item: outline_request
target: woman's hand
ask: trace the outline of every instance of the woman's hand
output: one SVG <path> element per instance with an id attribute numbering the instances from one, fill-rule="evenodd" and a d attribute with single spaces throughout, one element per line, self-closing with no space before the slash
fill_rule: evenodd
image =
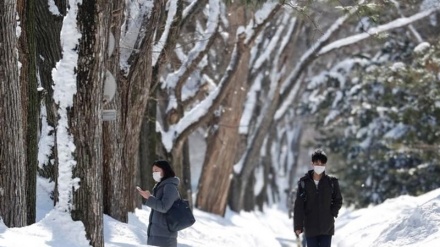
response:
<path id="1" fill-rule="evenodd" d="M 140 195 L 146 199 L 148 199 L 151 194 L 149 190 L 144 191 L 139 187 L 137 187 L 137 189 Z"/>

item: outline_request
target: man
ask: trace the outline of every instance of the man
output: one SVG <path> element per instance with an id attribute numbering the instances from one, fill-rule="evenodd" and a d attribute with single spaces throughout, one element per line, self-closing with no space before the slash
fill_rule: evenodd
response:
<path id="1" fill-rule="evenodd" d="M 330 247 L 332 235 L 334 235 L 334 220 L 338 215 L 339 210 L 342 205 L 342 197 L 340 191 L 338 180 L 325 174 L 327 159 L 326 155 L 322 150 L 318 149 L 312 153 L 312 162 L 313 170 L 308 171 L 298 182 L 297 194 L 294 206 L 294 231 L 297 236 L 304 232 L 306 237 L 307 247 Z"/>

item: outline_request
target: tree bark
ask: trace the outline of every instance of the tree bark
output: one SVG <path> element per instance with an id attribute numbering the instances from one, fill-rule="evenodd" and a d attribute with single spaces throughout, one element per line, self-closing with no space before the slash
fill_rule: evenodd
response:
<path id="1" fill-rule="evenodd" d="M 140 140 L 139 163 L 140 169 L 140 187 L 144 189 L 150 189 L 154 187 L 155 182 L 152 177 L 152 167 L 151 165 L 157 157 L 157 153 L 156 149 L 158 145 L 157 142 L 159 138 L 156 129 L 156 122 L 157 106 L 156 99 L 150 98 L 147 105 L 147 109 L 143 120 L 141 133 Z M 145 203 L 145 198 L 141 200 Z"/>
<path id="2" fill-rule="evenodd" d="M 113 102 L 108 106 L 116 108 L 117 112 L 117 120 L 104 124 L 105 131 L 104 136 L 104 168 L 105 174 L 104 180 L 105 188 L 104 192 L 105 196 L 105 212 L 114 218 L 124 222 L 128 222 L 128 212 L 134 211 L 135 207 L 140 206 L 141 198 L 137 193 L 135 187 L 140 185 L 140 164 L 139 160 L 140 137 L 143 119 L 149 97 L 150 86 L 152 82 L 152 60 L 151 56 L 153 35 L 155 31 L 160 13 L 159 8 L 166 2 L 160 1 L 155 1 L 154 6 L 149 17 L 146 12 L 145 14 L 141 29 L 145 30 L 145 35 L 142 40 L 140 36 L 128 61 L 130 65 L 130 71 L 127 76 L 119 67 L 119 59 L 111 58 L 116 60 L 113 65 L 109 66 L 117 79 L 117 91 Z M 114 30 L 115 40 L 119 40 L 119 32 L 117 26 L 120 21 L 119 11 L 124 1 L 120 1 L 118 7 L 114 6 L 115 19 Z M 116 44 L 115 55 L 122 48 L 122 44 Z"/>
<path id="3" fill-rule="evenodd" d="M 127 164 L 122 159 L 122 155 L 124 142 L 123 125 L 123 110 L 122 105 L 123 95 L 121 95 L 121 85 L 117 79 L 117 89 L 114 98 L 105 107 L 105 109 L 117 109 L 117 115 L 115 120 L 103 122 L 103 196 L 103 207 L 104 213 L 122 222 L 127 222 L 128 218 L 128 212 L 131 205 L 126 198 L 126 186 L 129 178 L 127 174 L 128 170 Z M 121 44 L 119 41 L 121 38 L 121 30 L 124 20 L 125 1 L 118 0 L 112 2 L 111 9 L 111 26 L 110 31 L 114 37 L 115 42 L 114 50 L 111 55 L 107 54 L 109 57 L 106 64 L 106 68 L 116 79 L 120 72 L 120 63 Z"/>
<path id="4" fill-rule="evenodd" d="M 22 26 L 22 31 L 19 40 L 19 59 L 22 65 L 20 76 L 20 83 L 24 90 L 22 90 L 23 124 L 26 132 L 25 137 L 25 143 L 26 155 L 24 156 L 27 169 L 26 173 L 27 179 L 26 189 L 27 205 L 27 220 L 29 225 L 35 223 L 36 213 L 36 186 L 38 147 L 38 143 L 37 138 L 38 130 L 39 102 L 37 90 L 38 87 L 36 75 L 35 34 L 34 30 L 35 18 L 34 14 L 35 10 L 34 1 L 29 1 L 19 0 L 17 4 L 17 8 L 20 18 L 20 22 Z"/>
<path id="5" fill-rule="evenodd" d="M 24 156 L 22 155 L 26 153 L 24 140 L 25 132 L 21 99 L 22 86 L 19 80 L 19 75 L 18 60 L 16 50 L 18 46 L 18 42 L 16 32 L 17 23 L 16 18 L 16 1 L 12 0 L 5 0 L 0 5 L 0 112 L 0 154 L 0 217 L 8 227 L 18 227 L 25 226 L 27 222 L 26 178 L 26 165 Z"/>
<path id="6" fill-rule="evenodd" d="M 230 204 L 232 210 L 238 212 L 243 209 L 244 201 L 244 197 L 246 194 L 246 190 L 247 182 L 253 172 L 255 167 L 259 164 L 260 150 L 266 136 L 270 129 L 271 125 L 273 122 L 273 117 L 275 113 L 279 103 L 280 98 L 278 93 L 274 93 L 273 97 L 269 99 L 268 107 L 266 111 L 262 112 L 263 115 L 263 119 L 260 126 L 259 125 L 255 131 L 254 138 L 251 140 L 252 144 L 249 149 L 246 153 L 243 160 L 243 167 L 239 175 L 234 178 L 234 181 L 240 181 L 237 184 L 236 191 L 231 197 L 231 206 Z M 278 83 L 278 87 L 275 92 L 278 92 L 279 90 L 280 83 Z"/>
<path id="7" fill-rule="evenodd" d="M 74 220 L 80 220 L 84 223 L 86 234 L 92 246 L 99 247 L 104 246 L 103 231 L 103 220 L 102 165 L 102 127 L 101 120 L 103 87 L 105 72 L 105 62 L 109 32 L 110 4 L 102 0 L 83 2 L 78 8 L 78 28 L 81 34 L 79 45 L 77 77 L 77 92 L 74 97 L 73 104 L 73 109 L 69 110 L 71 129 L 74 139 L 76 159 L 77 163 L 73 170 L 73 176 L 80 179 L 79 188 L 73 192 L 73 209 L 71 213 Z"/>
<path id="8" fill-rule="evenodd" d="M 38 45 L 36 47 L 36 54 L 39 54 L 36 58 L 37 69 L 39 74 L 41 85 L 43 89 L 41 97 L 42 104 L 46 107 L 47 113 L 47 121 L 48 125 L 55 129 L 58 120 L 57 109 L 53 96 L 53 86 L 52 71 L 56 64 L 61 58 L 62 54 L 61 53 L 60 35 L 63 22 L 63 18 L 66 12 L 66 1 L 56 1 L 58 9 L 61 12 L 59 16 L 52 14 L 47 7 L 47 1 L 43 0 L 36 0 L 35 7 L 36 14 L 35 15 L 35 40 Z M 54 206 L 58 199 L 58 194 L 57 190 L 58 184 L 58 164 L 57 145 L 54 143 L 52 150 L 52 155 L 47 160 L 49 161 L 38 169 L 38 174 L 55 182 L 55 186 L 53 192 Z M 56 141 L 56 131 L 52 132 L 54 142 Z"/>
<path id="9" fill-rule="evenodd" d="M 207 138 L 207 148 L 202 170 L 198 186 L 198 192 L 196 202 L 196 207 L 201 210 L 223 216 L 225 214 L 231 181 L 230 177 L 232 173 L 233 166 L 237 160 L 237 147 L 239 139 L 239 135 L 238 130 L 243 109 L 242 106 L 247 94 L 247 85 L 248 69 L 250 54 L 248 49 L 244 49 L 236 71 L 231 80 L 235 82 L 231 86 L 229 93 L 225 97 L 221 104 L 225 110 L 221 114 L 221 118 L 214 118 L 213 121 L 218 125 L 218 129 L 210 133 Z M 246 24 L 246 8 L 243 6 L 236 8 L 230 16 L 231 30 L 228 31 L 235 34 L 237 27 Z M 231 35 L 232 39 L 228 41 L 229 46 L 233 46 L 235 39 L 235 35 Z M 227 49 L 232 51 L 233 49 Z"/>

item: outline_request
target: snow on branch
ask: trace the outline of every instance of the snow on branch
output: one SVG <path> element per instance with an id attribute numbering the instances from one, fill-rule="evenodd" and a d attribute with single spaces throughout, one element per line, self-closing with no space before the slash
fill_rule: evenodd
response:
<path id="1" fill-rule="evenodd" d="M 205 55 L 212 44 L 219 24 L 220 6 L 219 0 L 209 0 L 209 13 L 207 23 L 207 27 L 203 35 L 189 53 L 185 61 L 177 71 L 168 75 L 166 79 L 162 85 L 162 88 L 171 89 L 176 89 L 176 97 L 178 101 L 181 101 L 181 92 L 183 85 L 189 76 L 194 70 L 199 63 Z"/>
<path id="2" fill-rule="evenodd" d="M 158 42 L 154 44 L 153 48 L 152 61 L 153 61 L 152 66 L 156 66 L 156 64 L 163 49 L 168 39 L 169 31 L 174 19 L 177 12 L 177 4 L 178 0 L 169 0 L 168 2 L 169 6 L 168 9 L 168 13 L 166 22 L 163 33 L 162 34 Z"/>
<path id="3" fill-rule="evenodd" d="M 282 5 L 276 2 L 266 2 L 262 7 L 262 8 L 257 11 L 254 16 L 254 19 L 247 25 L 246 30 L 246 38 L 245 43 L 246 45 L 250 45 L 265 26 L 280 9 L 281 9 Z"/>
<path id="4" fill-rule="evenodd" d="M 409 25 L 409 28 L 412 33 L 419 43 L 423 42 L 423 38 L 421 36 L 414 27 L 413 25 Z M 405 17 L 401 9 L 400 8 L 400 4 L 395 0 L 391 0 L 391 1 L 396 8 L 398 12 L 401 17 Z"/>
<path id="5" fill-rule="evenodd" d="M 182 24 L 186 22 L 186 20 L 187 20 L 196 12 L 199 7 L 206 4 L 206 0 L 194 0 L 183 10 L 182 17 Z"/>
<path id="6" fill-rule="evenodd" d="M 130 57 L 132 56 L 133 52 L 137 52 L 137 48 L 136 46 L 145 36 L 145 22 L 149 19 L 152 12 L 153 6 L 153 0 L 149 0 L 136 3 L 128 3 L 125 14 L 126 18 L 122 28 L 121 27 L 120 50 L 120 62 L 119 62 L 121 70 L 128 74 L 130 70 Z"/>
<path id="7" fill-rule="evenodd" d="M 350 45 L 378 34 L 387 31 L 408 25 L 414 22 L 429 16 L 435 12 L 440 10 L 440 6 L 432 9 L 418 13 L 410 17 L 403 17 L 395 20 L 383 25 L 370 29 L 364 33 L 359 34 L 344 38 L 334 42 L 322 48 L 318 55 L 322 55 L 339 48 Z"/>
<path id="8" fill-rule="evenodd" d="M 305 67 L 312 61 L 316 58 L 316 55 L 320 50 L 329 40 L 337 30 L 339 30 L 344 23 L 354 14 L 357 12 L 358 8 L 354 7 L 353 8 L 349 8 L 348 13 L 341 17 L 337 19 L 319 39 L 303 54 L 293 70 L 286 79 L 281 88 L 281 93 L 283 93 L 287 90 L 289 92 L 293 85 L 297 80 Z M 364 0 L 361 0 L 359 4 L 360 5 L 364 3 Z"/>
<path id="9" fill-rule="evenodd" d="M 170 152 L 175 142 L 179 139 L 188 134 L 205 120 L 209 117 L 209 112 L 212 112 L 220 105 L 221 101 L 226 94 L 228 88 L 232 81 L 232 78 L 238 66 L 238 64 L 241 59 L 242 52 L 244 48 L 243 42 L 246 35 L 242 34 L 238 36 L 237 41 L 232 54 L 230 62 L 217 88 L 211 91 L 209 95 L 202 101 L 189 111 L 185 112 L 183 117 L 179 121 L 179 122 L 169 127 L 168 132 L 161 128 L 159 121 L 155 123 L 162 136 L 162 141 L 165 148 Z"/>
<path id="10" fill-rule="evenodd" d="M 257 58 L 253 67 L 252 66 L 252 71 L 256 71 L 260 69 L 264 62 L 269 60 L 271 55 L 276 48 L 278 47 L 278 43 L 282 35 L 285 37 L 289 35 L 287 35 L 283 34 L 286 23 L 290 22 L 291 18 L 289 15 L 284 15 L 280 25 L 277 25 L 277 30 L 274 36 L 270 39 L 269 43 L 264 50 L 261 55 Z M 291 21 L 294 23 L 295 23 L 295 21 Z"/>

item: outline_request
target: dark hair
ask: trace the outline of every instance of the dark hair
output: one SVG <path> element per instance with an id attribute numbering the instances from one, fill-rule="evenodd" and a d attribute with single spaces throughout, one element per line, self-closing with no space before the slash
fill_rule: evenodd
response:
<path id="1" fill-rule="evenodd" d="M 168 161 L 164 160 L 157 160 L 153 162 L 153 166 L 156 166 L 162 169 L 163 171 L 163 176 L 161 180 L 162 181 L 166 179 L 171 177 L 175 177 L 175 173 L 172 168 Z"/>
<path id="2" fill-rule="evenodd" d="M 327 160 L 327 158 L 326 154 L 323 150 L 319 149 L 317 149 L 312 153 L 311 160 L 312 158 L 312 162 L 320 161 L 322 164 L 326 164 Z"/>

